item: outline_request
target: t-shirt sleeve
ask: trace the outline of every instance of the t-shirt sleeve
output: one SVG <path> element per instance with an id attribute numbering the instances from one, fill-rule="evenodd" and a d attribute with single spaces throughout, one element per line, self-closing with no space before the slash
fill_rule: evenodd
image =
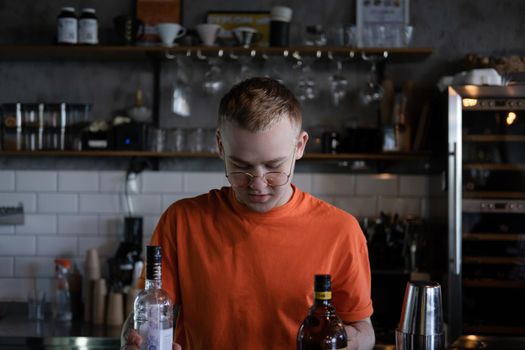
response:
<path id="1" fill-rule="evenodd" d="M 175 215 L 173 205 L 161 216 L 154 231 L 151 239 L 149 245 L 159 245 L 162 250 L 162 288 L 167 292 L 171 299 L 175 304 L 179 304 L 179 285 L 177 263 L 176 230 Z M 137 283 L 137 287 L 144 288 L 145 282 L 145 267 Z"/>
<path id="2" fill-rule="evenodd" d="M 357 221 L 352 217 L 348 230 L 348 234 L 344 236 L 341 246 L 340 256 L 337 270 L 333 279 L 333 295 L 334 305 L 340 318 L 346 323 L 358 321 L 371 316 L 373 312 L 371 296 L 371 276 L 368 252 L 366 240 Z"/>

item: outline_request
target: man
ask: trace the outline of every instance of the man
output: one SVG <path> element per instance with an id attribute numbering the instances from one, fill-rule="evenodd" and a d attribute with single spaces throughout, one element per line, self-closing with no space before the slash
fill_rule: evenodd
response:
<path id="1" fill-rule="evenodd" d="M 163 287 L 181 308 L 175 340 L 184 350 L 233 349 L 295 349 L 297 330 L 313 301 L 313 274 L 331 274 L 334 304 L 340 317 L 345 323 L 349 341 L 349 349 L 371 349 L 375 341 L 371 323 L 370 272 L 366 242 L 357 222 L 351 215 L 304 192 L 292 184 L 295 161 L 303 156 L 308 136 L 301 128 L 302 120 L 299 103 L 289 90 L 274 80 L 263 78 L 251 78 L 236 85 L 221 100 L 216 138 L 220 157 L 224 160 L 226 176 L 231 185 L 194 198 L 184 199 L 172 204 L 161 217 L 151 241 L 163 248 Z M 142 342 L 136 332 L 131 331 L 127 337 L 128 349 Z"/>

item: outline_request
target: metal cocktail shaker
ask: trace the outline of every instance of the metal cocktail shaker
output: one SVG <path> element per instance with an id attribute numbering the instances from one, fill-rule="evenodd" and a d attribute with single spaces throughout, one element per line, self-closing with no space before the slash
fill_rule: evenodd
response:
<path id="1" fill-rule="evenodd" d="M 396 331 L 396 350 L 442 350 L 444 346 L 442 303 L 441 288 L 439 284 L 435 282 L 425 281 L 411 281 L 407 283 L 399 325 Z"/>

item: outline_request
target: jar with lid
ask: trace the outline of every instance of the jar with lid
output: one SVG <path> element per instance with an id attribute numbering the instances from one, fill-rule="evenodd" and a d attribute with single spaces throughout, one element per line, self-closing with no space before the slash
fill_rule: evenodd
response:
<path id="1" fill-rule="evenodd" d="M 84 8 L 79 19 L 78 24 L 78 42 L 81 44 L 98 44 L 98 20 L 95 9 L 91 8 Z"/>
<path id="2" fill-rule="evenodd" d="M 75 14 L 75 9 L 72 7 L 63 7 L 60 13 L 57 18 L 57 42 L 64 44 L 77 44 L 77 30 L 78 22 L 77 18 Z"/>

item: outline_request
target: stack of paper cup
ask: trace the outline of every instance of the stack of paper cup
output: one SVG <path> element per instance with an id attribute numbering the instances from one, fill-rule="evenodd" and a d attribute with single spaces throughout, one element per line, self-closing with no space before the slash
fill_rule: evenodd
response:
<path id="1" fill-rule="evenodd" d="M 107 307 L 107 313 L 106 322 L 108 326 L 122 326 L 124 319 L 124 306 L 123 293 L 118 293 L 112 292 L 108 294 Z"/>
<path id="2" fill-rule="evenodd" d="M 134 302 L 138 294 L 140 293 L 141 289 L 133 287 L 132 287 L 128 289 L 126 296 L 126 309 L 125 311 L 126 317 L 132 312 L 134 311 Z"/>
<path id="3" fill-rule="evenodd" d="M 105 321 L 106 302 L 107 288 L 105 279 L 99 279 L 94 282 L 93 295 L 93 301 L 92 320 L 93 324 L 99 325 L 103 325 Z"/>
<path id="4" fill-rule="evenodd" d="M 92 293 L 94 286 L 94 281 L 95 281 L 101 278 L 101 274 L 100 263 L 97 249 L 90 249 L 86 251 L 85 264 L 84 270 L 85 270 L 83 283 L 84 305 L 84 321 L 92 321 L 93 300 Z"/>

